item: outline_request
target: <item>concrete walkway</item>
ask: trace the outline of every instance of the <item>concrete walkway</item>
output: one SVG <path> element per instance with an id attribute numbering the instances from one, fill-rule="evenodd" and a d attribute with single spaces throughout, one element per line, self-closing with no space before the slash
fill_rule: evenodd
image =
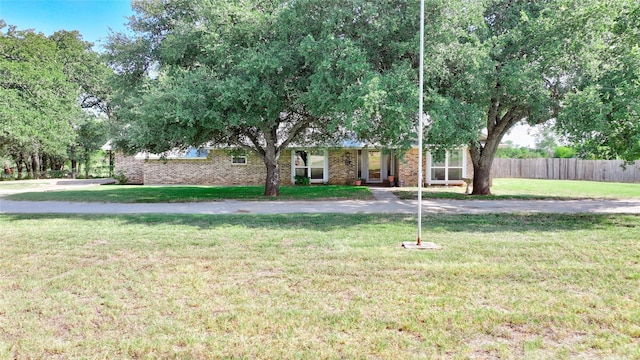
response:
<path id="1" fill-rule="evenodd" d="M 175 214 L 273 214 L 296 213 L 388 213 L 417 214 L 418 200 L 400 200 L 392 194 L 392 188 L 370 188 L 376 199 L 372 201 L 352 200 L 330 201 L 229 201 L 194 203 L 126 204 L 116 203 L 92 203 L 11 201 L 3 199 L 4 195 L 24 191 L 45 191 L 92 186 L 96 186 L 103 181 L 60 180 L 50 183 L 42 183 L 37 189 L 31 188 L 22 190 L 18 188 L 0 190 L 0 214 L 21 213 L 67 213 L 112 214 L 170 213 Z M 441 213 L 456 214 L 521 213 L 617 213 L 640 214 L 640 198 L 627 200 L 525 200 L 423 200 L 422 205 L 424 214 L 437 214 Z"/>

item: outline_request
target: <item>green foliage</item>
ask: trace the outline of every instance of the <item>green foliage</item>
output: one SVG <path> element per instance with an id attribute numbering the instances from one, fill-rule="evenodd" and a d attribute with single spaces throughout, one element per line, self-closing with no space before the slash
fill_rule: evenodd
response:
<path id="1" fill-rule="evenodd" d="M 495 157 L 500 158 L 527 159 L 525 158 L 544 158 L 548 155 L 543 151 L 539 150 L 535 150 L 525 147 L 505 147 L 503 148 L 499 148 L 496 152 Z"/>
<path id="2" fill-rule="evenodd" d="M 175 2 L 150 1 L 133 3 L 137 14 L 130 26 L 136 35 L 132 39 L 117 33 L 108 44 L 111 64 L 121 73 L 115 80 L 119 91 L 114 97 L 120 129 L 118 146 L 133 153 L 143 149 L 158 153 L 177 147 L 197 146 L 212 143 L 247 149 L 259 155 L 268 166 L 274 166 L 283 148 L 292 143 L 333 145 L 348 137 L 407 148 L 415 141 L 414 129 L 416 108 L 417 50 L 415 46 L 418 6 L 415 1 L 337 1 L 304 0 L 292 2 L 262 2 L 259 7 L 249 2 L 221 1 L 213 5 L 207 1 Z M 440 33 L 442 5 L 436 0 L 427 2 L 430 16 L 429 39 L 435 45 Z"/>
<path id="3" fill-rule="evenodd" d="M 0 33 L 0 112 L 0 145 L 10 154 L 23 154 L 28 156 L 34 153 L 45 152 L 53 154 L 62 154 L 66 150 L 66 146 L 73 138 L 72 119 L 77 116 L 79 109 L 75 105 L 77 93 L 74 85 L 68 79 L 65 73 L 59 50 L 55 41 L 42 35 L 29 31 L 19 31 L 14 27 L 10 27 L 4 32 Z M 4 26 L 0 26 L 0 30 L 4 30 Z"/>
<path id="4" fill-rule="evenodd" d="M 583 16 L 589 16 L 591 33 L 601 33 L 607 36 L 591 36 L 585 44 L 585 57 L 581 58 L 579 73 L 581 80 L 566 98 L 564 111 L 560 114 L 558 126 L 561 132 L 579 148 L 579 152 L 585 156 L 589 155 L 596 158 L 633 160 L 640 159 L 640 5 L 637 1 L 619 0 L 608 3 L 592 2 L 584 9 Z"/>
<path id="5" fill-rule="evenodd" d="M 554 129 L 553 125 L 556 121 L 552 120 L 547 123 L 543 125 L 539 125 L 536 127 L 538 130 L 535 136 L 535 144 L 536 148 L 543 153 L 548 157 L 553 156 L 556 149 L 560 140 L 558 135 Z"/>
<path id="6" fill-rule="evenodd" d="M 557 158 L 571 158 L 575 157 L 577 153 L 575 149 L 571 147 L 563 146 L 559 146 L 555 148 L 554 153 L 554 157 Z"/>
<path id="7" fill-rule="evenodd" d="M 123 185 L 128 183 L 129 181 L 128 177 L 124 174 L 124 173 L 120 172 L 114 176 L 115 181 L 116 179 L 117 184 Z"/>
<path id="8" fill-rule="evenodd" d="M 419 2 L 404 0 L 384 1 L 340 0 L 263 1 L 258 7 L 252 2 L 222 1 L 152 1 L 134 1 L 137 14 L 130 24 L 134 37 L 115 34 L 107 46 L 112 66 L 120 73 L 113 85 L 117 90 L 113 101 L 119 123 L 119 145 L 128 151 L 148 150 L 158 153 L 175 148 L 213 143 L 251 150 L 265 161 L 272 177 L 266 183 L 277 184 L 277 161 L 283 148 L 290 144 L 337 143 L 347 137 L 405 149 L 416 143 Z M 430 117 L 425 141 L 438 150 L 468 144 L 475 169 L 474 192 L 489 193 L 490 166 L 503 136 L 519 121 L 537 125 L 558 116 L 560 126 L 578 129 L 574 124 L 587 123 L 606 103 L 612 106 L 610 126 L 600 126 L 597 132 L 620 144 L 638 143 L 635 109 L 637 77 L 637 7 L 628 0 L 618 0 L 607 6 L 596 0 L 578 2 L 567 0 L 531 1 L 494 0 L 488 1 L 450 1 L 428 0 L 426 4 L 425 106 Z M 629 46 L 597 48 L 610 33 Z M 599 53 L 616 56 L 611 72 L 601 59 Z M 608 22 L 619 9 L 623 12 L 613 26 Z M 487 139 L 477 139 L 484 128 Z"/>
<path id="9" fill-rule="evenodd" d="M 88 177 L 91 169 L 91 156 L 105 144 L 109 140 L 108 135 L 108 125 L 105 119 L 98 118 L 91 116 L 86 116 L 75 124 L 77 137 L 75 143 L 72 144 L 73 148 L 71 156 L 78 157 L 71 160 L 80 160 L 84 165 L 85 176 Z"/>
<path id="10" fill-rule="evenodd" d="M 523 146 L 521 147 L 502 147 L 497 150 L 495 156 L 497 158 L 511 158 L 516 159 L 539 158 L 546 158 L 550 157 L 547 150 L 538 148 L 536 149 L 531 149 Z M 577 152 L 575 148 L 566 146 L 556 146 L 553 150 L 551 157 L 558 158 L 573 158 L 577 156 Z"/>
<path id="11" fill-rule="evenodd" d="M 429 61 L 427 66 L 428 110 L 433 120 L 428 142 L 438 144 L 468 143 L 474 167 L 474 194 L 489 194 L 489 177 L 492 160 L 504 135 L 517 123 L 523 120 L 532 125 L 544 123 L 557 117 L 557 125 L 574 143 L 609 151 L 610 155 L 632 159 L 637 152 L 640 136 L 637 106 L 638 92 L 638 2 L 620 0 L 611 2 L 591 1 L 578 2 L 566 0 L 536 1 L 493 0 L 485 2 L 447 2 L 450 8 L 460 10 L 447 12 L 444 16 L 450 21 L 446 36 L 450 40 L 439 45 L 438 51 L 428 53 Z M 479 143 L 478 135 L 482 128 L 486 129 L 487 138 Z M 548 147 L 549 155 L 554 147 Z"/>
<path id="12" fill-rule="evenodd" d="M 20 31 L 13 26 L 6 28 L 6 24 L 0 20 L 0 91 L 0 151 L 8 154 L 17 162 L 29 165 L 34 176 L 38 176 L 36 159 L 41 158 L 59 164 L 63 163 L 68 149 L 78 138 L 80 142 L 88 141 L 82 131 L 82 126 L 77 121 L 84 116 L 81 108 L 95 107 L 100 102 L 96 96 L 101 88 L 106 93 L 104 81 L 109 70 L 101 61 L 97 54 L 91 51 L 91 44 L 83 41 L 79 32 L 59 31 L 48 37 L 30 30 Z"/>
<path id="13" fill-rule="evenodd" d="M 310 185 L 310 181 L 311 179 L 309 177 L 300 175 L 296 175 L 295 178 L 295 184 L 298 185 Z"/>

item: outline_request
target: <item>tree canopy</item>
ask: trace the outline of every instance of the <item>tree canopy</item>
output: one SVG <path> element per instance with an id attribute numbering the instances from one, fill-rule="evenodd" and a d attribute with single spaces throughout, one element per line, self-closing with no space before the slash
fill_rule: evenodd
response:
<path id="1" fill-rule="evenodd" d="M 278 158 L 287 145 L 336 141 L 348 137 L 406 149 L 416 142 L 419 2 L 400 0 L 334 0 L 264 1 L 150 0 L 132 2 L 137 15 L 131 18 L 132 37 L 114 33 L 109 42 L 110 65 L 119 73 L 113 104 L 121 133 L 117 144 L 130 151 L 147 150 L 158 153 L 178 147 L 216 144 L 244 148 L 261 156 L 267 169 L 265 195 L 277 195 L 279 181 Z M 432 120 L 425 141 L 435 150 L 468 144 L 474 168 L 474 195 L 490 194 L 490 169 L 501 139 L 515 124 L 523 120 L 533 125 L 556 119 L 559 128 L 590 146 L 615 151 L 616 156 L 633 156 L 629 143 L 638 145 L 637 97 L 638 5 L 629 0 L 576 2 L 571 0 L 471 0 L 450 1 L 428 0 L 426 4 L 425 85 L 425 108 Z"/>
<path id="2" fill-rule="evenodd" d="M 418 4 L 413 1 L 333 1 L 305 0 L 292 2 L 270 1 L 201 1 L 142 1 L 133 3 L 137 15 L 129 22 L 136 35 L 130 39 L 120 34 L 113 35 L 108 46 L 111 56 L 111 65 L 120 72 L 121 92 L 117 97 L 117 114 L 123 133 L 119 145 L 132 151 L 145 150 L 159 153 L 176 147 L 197 146 L 209 143 L 245 148 L 257 154 L 264 160 L 267 170 L 265 195 L 277 195 L 279 182 L 278 157 L 289 144 L 330 143 L 346 137 L 365 139 L 385 145 L 411 144 L 414 140 L 412 119 L 416 118 L 416 84 Z M 438 37 L 439 1 L 432 1 L 429 10 L 433 16 L 432 38 Z"/>
<path id="3" fill-rule="evenodd" d="M 60 65 L 58 49 L 55 42 L 41 34 L 30 31 L 19 31 L 10 26 L 7 31 L 0 34 L 0 122 L 2 130 L 0 134 L 0 145 L 11 153 L 29 156 L 35 153 L 44 152 L 59 155 L 66 152 L 66 146 L 73 137 L 72 121 L 79 113 L 79 109 L 74 106 L 77 94 L 75 85 L 67 80 L 64 67 Z"/>
<path id="4" fill-rule="evenodd" d="M 497 149 L 504 135 L 521 120 L 533 125 L 556 119 L 555 124 L 575 141 L 593 146 L 594 142 L 609 149 L 624 149 L 619 142 L 638 144 L 638 124 L 633 97 L 638 89 L 637 68 L 629 58 L 637 60 L 637 44 L 630 40 L 623 46 L 615 37 L 627 39 L 638 31 L 637 23 L 627 21 L 631 16 L 632 1 L 621 0 L 612 2 L 556 0 L 534 1 L 493 0 L 485 2 L 478 1 L 464 2 L 468 24 L 457 22 L 461 26 L 451 31 L 452 38 L 435 56 L 442 57 L 443 71 L 429 74 L 432 102 L 430 108 L 436 120 L 428 143 L 437 144 L 468 143 L 474 168 L 473 194 L 479 195 L 490 194 L 490 169 Z M 623 92 L 629 96 L 614 99 L 613 92 Z M 484 128 L 486 139 L 478 139 L 478 130 Z M 614 57 L 609 66 L 604 66 L 607 55 Z M 605 110 L 607 106 L 613 106 L 618 112 Z M 444 111 L 439 111 L 439 104 L 445 104 Z M 607 118 L 598 122 L 598 114 Z M 625 19 L 619 22 L 612 19 Z"/>
<path id="5" fill-rule="evenodd" d="M 582 59 L 578 82 L 572 92 L 568 94 L 564 104 L 565 110 L 559 115 L 558 130 L 578 147 L 583 156 L 589 155 L 607 159 L 621 159 L 629 161 L 640 159 L 640 3 L 633 1 L 619 1 L 605 3 L 597 2 L 584 10 L 583 16 L 590 18 L 600 36 L 591 38 L 586 49 L 588 55 Z"/>
<path id="6" fill-rule="evenodd" d="M 93 97 L 88 95 L 98 88 L 104 86 L 105 77 L 109 70 L 102 62 L 97 54 L 91 51 L 91 44 L 85 42 L 77 31 L 59 31 L 48 37 L 32 30 L 19 30 L 13 26 L 8 26 L 0 19 L 0 93 L 0 150 L 9 154 L 17 161 L 38 167 L 39 160 L 43 155 L 49 158 L 66 158 L 68 148 L 75 140 L 77 136 L 74 126 L 84 116 L 80 108 L 94 106 Z M 31 169 L 37 177 L 37 169 Z"/>

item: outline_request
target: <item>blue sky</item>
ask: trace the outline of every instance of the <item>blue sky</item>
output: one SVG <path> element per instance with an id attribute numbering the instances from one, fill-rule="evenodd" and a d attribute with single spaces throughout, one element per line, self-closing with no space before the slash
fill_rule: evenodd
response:
<path id="1" fill-rule="evenodd" d="M 78 30 L 82 35 L 84 40 L 94 43 L 94 50 L 100 50 L 99 46 L 106 42 L 110 28 L 117 32 L 126 31 L 126 17 L 133 14 L 130 5 L 130 0 L 0 0 L 0 17 L 9 25 L 15 25 L 20 29 L 33 29 L 46 35 L 50 35 L 59 30 Z"/>

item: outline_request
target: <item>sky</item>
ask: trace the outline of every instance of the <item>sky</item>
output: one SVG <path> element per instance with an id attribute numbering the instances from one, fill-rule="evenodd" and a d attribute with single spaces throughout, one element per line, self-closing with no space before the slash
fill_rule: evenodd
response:
<path id="1" fill-rule="evenodd" d="M 535 148 L 536 139 L 533 135 L 535 129 L 526 125 L 518 124 L 511 129 L 508 134 L 504 137 L 502 141 L 505 142 L 511 140 L 514 144 L 518 146 L 522 146 L 530 148 Z"/>
<path id="2" fill-rule="evenodd" d="M 5 20 L 8 25 L 16 25 L 19 30 L 33 29 L 37 32 L 41 32 L 48 36 L 59 30 L 78 30 L 82 35 L 84 40 L 94 43 L 94 50 L 101 51 L 101 46 L 105 44 L 111 29 L 116 32 L 126 32 L 127 17 L 133 15 L 130 5 L 130 0 L 0 0 L 0 18 Z M 511 140 L 518 146 L 535 147 L 535 138 L 528 134 L 530 128 L 519 125 L 512 129 L 503 141 Z"/>
<path id="3" fill-rule="evenodd" d="M 33 29 L 48 36 L 59 30 L 78 30 L 82 35 L 84 40 L 94 43 L 94 50 L 101 51 L 100 47 L 105 44 L 111 29 L 117 32 L 126 32 L 127 17 L 133 14 L 130 4 L 130 0 L 0 0 L 0 17 L 9 25 L 16 25 L 18 30 Z"/>

